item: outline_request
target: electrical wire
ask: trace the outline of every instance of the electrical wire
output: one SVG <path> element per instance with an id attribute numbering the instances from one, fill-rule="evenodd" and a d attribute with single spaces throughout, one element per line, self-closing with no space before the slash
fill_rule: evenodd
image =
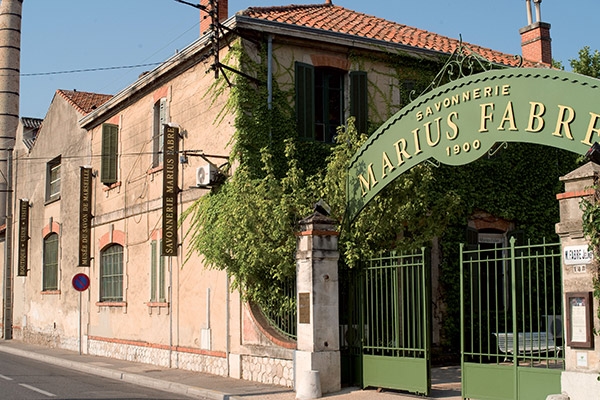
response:
<path id="1" fill-rule="evenodd" d="M 21 77 L 42 76 L 52 75 L 69 74 L 78 73 L 93 72 L 110 70 L 127 69 L 137 68 L 141 67 L 154 66 L 162 64 L 164 62 L 154 62 L 156 63 L 151 63 L 132 65 L 123 66 L 103 67 L 83 69 L 70 70 L 60 71 L 44 72 L 30 73 L 24 73 L 20 74 Z"/>

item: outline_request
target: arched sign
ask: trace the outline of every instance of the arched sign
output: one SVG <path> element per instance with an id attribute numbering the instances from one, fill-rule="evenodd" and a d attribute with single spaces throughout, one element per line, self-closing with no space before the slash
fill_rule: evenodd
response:
<path id="1" fill-rule="evenodd" d="M 405 171 L 426 160 L 433 159 L 440 163 L 451 165 L 463 165 L 478 159 L 489 151 L 495 143 L 512 142 L 527 142 L 560 148 L 584 155 L 595 141 L 600 140 L 600 80 L 576 74 L 546 69 L 532 69 L 517 68 L 489 71 L 456 80 L 425 94 L 405 107 L 381 126 L 357 152 L 350 163 L 347 187 L 347 215 L 350 222 L 374 196 Z"/>

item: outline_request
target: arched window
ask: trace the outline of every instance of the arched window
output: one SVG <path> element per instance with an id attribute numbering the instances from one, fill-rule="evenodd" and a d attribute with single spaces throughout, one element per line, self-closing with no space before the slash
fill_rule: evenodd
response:
<path id="1" fill-rule="evenodd" d="M 51 233 L 43 239 L 43 290 L 45 291 L 58 290 L 58 260 L 59 238 L 57 233 Z"/>
<path id="2" fill-rule="evenodd" d="M 123 301 L 123 247 L 118 244 L 112 244 L 101 251 L 100 259 L 100 302 L 116 302 Z"/>

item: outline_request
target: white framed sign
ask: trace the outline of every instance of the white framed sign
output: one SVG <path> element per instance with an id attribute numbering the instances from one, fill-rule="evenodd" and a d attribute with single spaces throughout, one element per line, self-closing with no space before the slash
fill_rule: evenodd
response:
<path id="1" fill-rule="evenodd" d="M 562 251 L 564 264 L 569 265 L 575 265 L 588 264 L 593 261 L 593 252 L 590 250 L 588 245 L 579 245 L 577 246 L 565 246 Z"/>

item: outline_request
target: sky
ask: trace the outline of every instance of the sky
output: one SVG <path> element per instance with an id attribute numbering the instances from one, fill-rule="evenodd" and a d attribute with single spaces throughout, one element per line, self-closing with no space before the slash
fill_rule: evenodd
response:
<path id="1" fill-rule="evenodd" d="M 24 0 L 21 45 L 21 81 L 20 116 L 43 118 L 57 89 L 76 90 L 114 95 L 136 80 L 141 73 L 151 69 L 191 43 L 199 37 L 199 14 L 196 8 L 170 0 Z M 521 54 L 519 29 L 527 25 L 526 0 L 331 0 L 336 5 L 454 38 L 510 54 Z M 579 50 L 585 46 L 600 50 L 600 35 L 597 31 L 597 17 L 600 13 L 600 0 L 544 0 L 541 6 L 541 21 L 550 23 L 554 59 L 561 62 L 569 70 L 569 60 L 578 58 Z M 238 11 L 251 7 L 322 3 L 326 0 L 229 0 L 229 17 Z M 199 0 L 187 0 L 198 4 Z"/>

